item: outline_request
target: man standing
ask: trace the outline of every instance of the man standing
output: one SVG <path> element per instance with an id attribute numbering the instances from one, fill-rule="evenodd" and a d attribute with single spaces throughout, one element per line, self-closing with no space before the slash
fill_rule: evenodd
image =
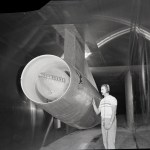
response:
<path id="1" fill-rule="evenodd" d="M 95 103 L 95 101 L 93 98 L 93 106 L 94 110 L 97 115 L 101 113 L 101 125 L 103 140 L 104 145 L 105 149 L 115 149 L 115 145 L 116 131 L 117 124 L 116 115 L 117 103 L 117 99 L 113 96 L 109 94 L 110 90 L 110 88 L 108 84 L 103 84 L 101 87 L 101 92 L 104 97 L 100 102 L 98 109 Z"/>

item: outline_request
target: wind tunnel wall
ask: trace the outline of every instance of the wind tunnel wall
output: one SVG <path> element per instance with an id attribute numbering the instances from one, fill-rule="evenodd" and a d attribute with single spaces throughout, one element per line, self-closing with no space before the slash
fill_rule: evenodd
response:
<path id="1" fill-rule="evenodd" d="M 150 64 L 149 57 L 150 59 L 150 54 L 149 50 L 150 46 L 149 41 L 141 34 L 134 32 L 132 32 L 131 35 L 132 35 L 132 39 L 134 39 L 132 42 L 132 47 L 130 50 L 130 66 L 133 80 L 132 85 L 133 83 L 133 94 L 134 106 L 135 124 L 138 126 L 149 125 L 150 123 L 150 67 L 149 69 Z"/>

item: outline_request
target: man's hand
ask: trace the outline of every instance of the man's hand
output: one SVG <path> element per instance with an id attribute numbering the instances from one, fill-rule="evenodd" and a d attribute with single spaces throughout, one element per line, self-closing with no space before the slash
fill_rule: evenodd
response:
<path id="1" fill-rule="evenodd" d="M 103 120 L 103 125 L 106 130 L 110 129 L 112 124 L 113 123 L 109 120 L 105 120 L 104 122 Z"/>
<path id="2" fill-rule="evenodd" d="M 106 130 L 109 130 L 110 129 L 112 124 L 110 122 L 109 124 L 105 124 L 105 126 L 104 126 Z"/>
<path id="3" fill-rule="evenodd" d="M 93 98 L 92 104 L 95 105 L 95 99 Z"/>

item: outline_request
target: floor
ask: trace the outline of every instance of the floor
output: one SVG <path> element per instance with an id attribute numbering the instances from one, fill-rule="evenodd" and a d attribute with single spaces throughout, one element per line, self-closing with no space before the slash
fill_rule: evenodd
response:
<path id="1" fill-rule="evenodd" d="M 30 118 L 25 116 L 19 124 L 15 122 L 13 125 L 9 118 L 4 120 L 4 122 L 1 122 L 0 129 L 0 140 L 1 138 L 0 146 L 0 150 L 56 150 L 85 150 L 104 149 L 101 132 L 100 125 L 97 126 L 91 129 L 85 130 L 79 130 L 62 123 L 61 128 L 56 128 L 54 123 L 49 129 L 51 117 L 50 118 L 40 122 L 36 122 L 35 127 L 30 124 Z M 135 118 L 136 126 L 135 130 L 131 131 L 127 128 L 126 120 L 124 115 L 117 115 L 117 125 L 116 144 L 116 148 L 125 149 L 129 149 L 150 148 L 150 118 L 149 121 L 149 125 L 144 125 L 143 116 L 136 116 Z"/>
<path id="2" fill-rule="evenodd" d="M 52 143 L 51 144 L 41 148 L 40 150 L 89 150 L 100 149 L 104 149 L 103 143 L 102 140 L 102 136 L 100 128 L 96 127 L 98 128 L 93 128 L 88 130 L 78 131 L 72 133 Z M 116 148 L 119 149 L 133 149 L 150 148 L 150 127 L 145 127 L 137 129 L 135 136 L 130 130 L 124 128 L 120 128 L 120 126 L 117 130 L 116 141 Z"/>
<path id="3" fill-rule="evenodd" d="M 102 140 L 102 136 L 100 126 L 98 126 L 96 127 L 91 129 L 85 130 L 78 130 L 67 135 L 66 135 L 59 139 L 48 145 L 43 146 L 40 150 L 87 150 L 104 149 L 103 143 Z M 118 118 L 118 124 L 116 138 L 116 148 L 119 149 L 136 149 L 143 148 L 145 149 L 150 148 L 150 127 L 149 125 L 136 127 L 135 130 L 129 130 L 126 126 L 125 122 L 123 123 L 122 117 L 120 118 Z"/>

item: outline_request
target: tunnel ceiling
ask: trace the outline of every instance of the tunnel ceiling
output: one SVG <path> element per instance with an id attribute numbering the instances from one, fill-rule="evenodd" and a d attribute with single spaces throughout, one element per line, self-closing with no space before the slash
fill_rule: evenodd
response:
<path id="1" fill-rule="evenodd" d="M 28 61 L 37 56 L 45 53 L 52 54 L 59 56 L 62 56 L 63 52 L 63 44 L 64 40 L 62 36 L 55 30 L 54 26 L 57 25 L 62 26 L 62 31 L 65 24 L 74 24 L 77 30 L 85 41 L 88 47 L 92 53 L 87 59 L 89 66 L 98 83 L 99 77 L 106 78 L 107 76 L 106 82 L 112 78 L 116 81 L 118 78 L 123 79 L 124 72 L 129 64 L 130 40 L 130 30 L 133 25 L 135 25 L 144 30 L 149 36 L 150 24 L 150 10 L 149 8 L 150 4 L 150 0 L 108 0 L 110 1 L 102 0 L 58 0 L 56 1 L 50 1 L 44 6 L 38 10 L 26 12 L 6 13 L 0 13 L 0 49 L 1 67 L 5 67 L 5 61 L 11 61 L 15 63 L 19 66 L 25 65 Z M 19 55 L 25 55 L 25 59 L 23 62 L 19 57 Z"/>

